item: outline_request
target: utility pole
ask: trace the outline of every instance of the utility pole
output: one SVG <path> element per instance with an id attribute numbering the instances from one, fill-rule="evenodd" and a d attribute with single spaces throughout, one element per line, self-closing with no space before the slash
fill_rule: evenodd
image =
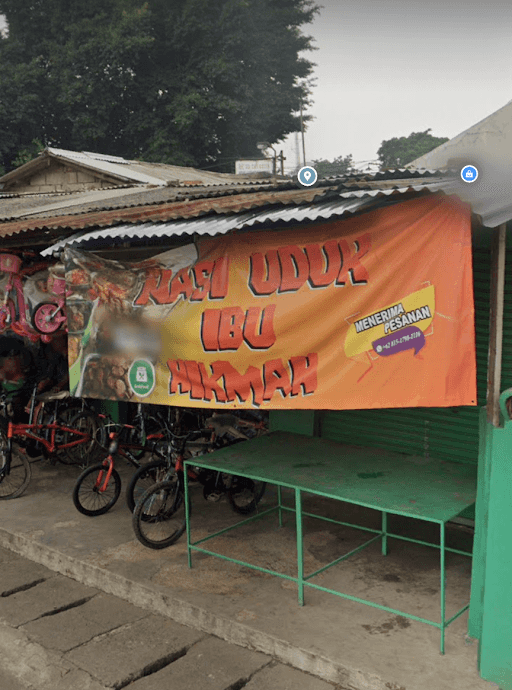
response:
<path id="1" fill-rule="evenodd" d="M 304 132 L 303 113 L 302 100 L 301 98 L 300 113 L 301 130 L 302 138 L 303 160 L 303 165 L 306 166 L 306 162 L 305 141 Z"/>
<path id="2" fill-rule="evenodd" d="M 299 136 L 298 132 L 295 132 L 295 152 L 296 168 L 295 173 L 297 173 L 301 167 L 300 161 L 299 144 Z"/>

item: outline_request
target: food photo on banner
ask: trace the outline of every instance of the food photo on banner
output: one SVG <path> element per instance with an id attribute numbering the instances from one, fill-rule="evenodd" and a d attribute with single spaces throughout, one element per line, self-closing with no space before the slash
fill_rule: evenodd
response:
<path id="1" fill-rule="evenodd" d="M 425 196 L 344 220 L 277 230 L 252 230 L 214 237 L 199 237 L 195 243 L 166 252 L 141 263 L 130 264 L 102 259 L 91 253 L 68 247 L 64 253 L 68 294 L 70 386 L 73 394 L 97 398 L 193 407 L 287 409 L 357 409 L 411 407 L 446 407 L 476 404 L 476 372 L 470 208 L 452 197 Z"/>

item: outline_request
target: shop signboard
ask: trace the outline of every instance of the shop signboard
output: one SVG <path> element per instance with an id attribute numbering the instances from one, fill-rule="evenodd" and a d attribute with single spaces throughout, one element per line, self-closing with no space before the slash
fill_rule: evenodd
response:
<path id="1" fill-rule="evenodd" d="M 235 164 L 235 174 L 241 174 L 260 173 L 262 172 L 271 174 L 273 171 L 274 159 L 251 159 L 237 160 Z"/>
<path id="2" fill-rule="evenodd" d="M 213 237 L 200 237 L 196 244 L 176 249 L 139 264 L 123 264 L 70 248 L 65 255 L 68 299 L 81 330 L 70 324 L 70 355 L 71 385 L 76 394 L 90 397 L 193 407 L 287 409 L 355 409 L 476 405 L 476 376 L 470 209 L 451 197 L 429 195 L 342 220 L 278 230 L 254 230 Z"/>

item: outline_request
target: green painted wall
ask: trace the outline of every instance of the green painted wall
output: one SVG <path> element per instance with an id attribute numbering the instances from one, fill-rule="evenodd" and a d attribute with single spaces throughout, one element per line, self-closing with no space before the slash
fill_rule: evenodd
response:
<path id="1" fill-rule="evenodd" d="M 315 436 L 315 424 L 316 414 L 314 410 L 274 410 L 270 412 L 269 426 L 271 431 L 283 431 L 310 436 Z"/>
<path id="2" fill-rule="evenodd" d="M 479 657 L 479 670 L 482 678 L 498 684 L 501 690 L 512 690 L 512 461 L 512 421 L 505 421 L 503 428 L 494 428 L 488 424 L 486 432 L 486 469 L 482 476 L 483 491 L 479 498 L 481 505 L 477 510 L 479 536 L 475 543 L 473 577 L 472 606 L 475 601 L 476 611 L 471 613 L 473 634 L 480 630 Z M 482 486 L 479 479 L 479 491 Z"/>
<path id="3" fill-rule="evenodd" d="M 488 525 L 489 491 L 489 477 L 491 465 L 492 437 L 492 426 L 487 423 L 487 411 L 484 406 L 480 411 L 480 443 L 477 486 L 477 498 L 475 510 L 475 531 L 473 549 L 470 607 L 468 622 L 468 636 L 481 640 L 482 626 L 487 537 Z"/>

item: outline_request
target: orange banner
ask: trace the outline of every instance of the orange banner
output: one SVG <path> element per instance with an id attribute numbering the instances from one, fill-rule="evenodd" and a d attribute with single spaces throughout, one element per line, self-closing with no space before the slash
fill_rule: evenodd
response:
<path id="1" fill-rule="evenodd" d="M 456 200 L 442 196 L 427 196 L 373 211 L 349 219 L 293 229 L 245 232 L 198 240 L 197 245 L 173 250 L 142 264 L 128 266 L 74 250 L 66 252 L 66 278 L 73 293 L 68 300 L 68 312 L 78 314 L 82 329 L 70 336 L 70 373 L 77 394 L 101 398 L 195 407 L 291 409 L 350 409 L 476 405 L 476 377 L 470 210 Z"/>

